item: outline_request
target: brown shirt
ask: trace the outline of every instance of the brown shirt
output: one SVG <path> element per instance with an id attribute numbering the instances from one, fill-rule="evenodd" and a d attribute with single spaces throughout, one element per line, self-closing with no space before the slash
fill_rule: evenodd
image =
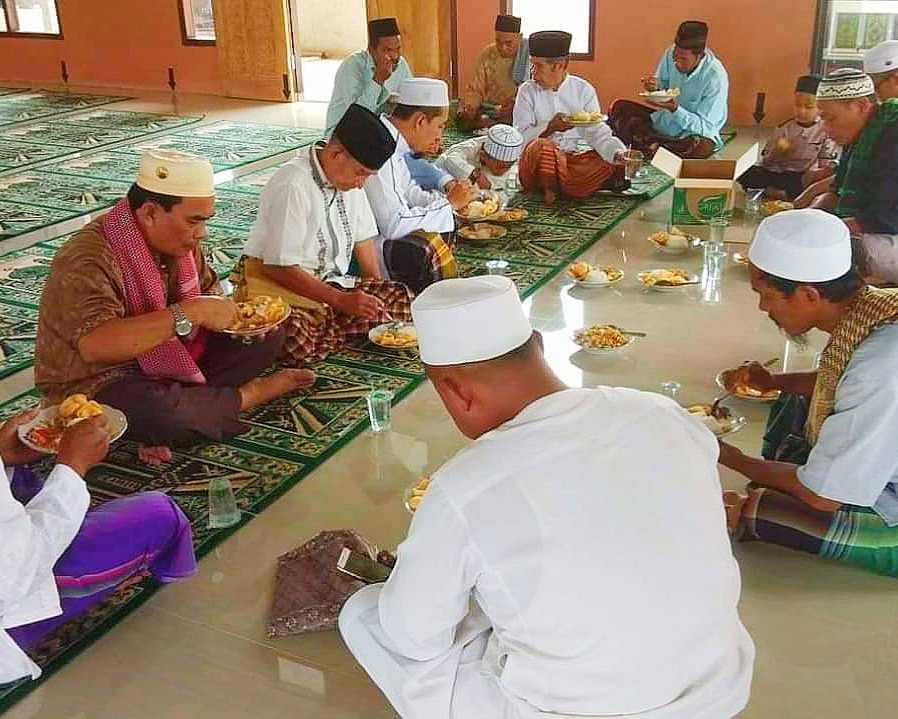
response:
<path id="1" fill-rule="evenodd" d="M 104 386 L 123 377 L 140 371 L 136 360 L 110 365 L 86 363 L 81 357 L 77 348 L 82 337 L 107 321 L 127 317 L 125 286 L 121 267 L 103 233 L 100 218 L 90 223 L 72 237 L 57 251 L 41 298 L 35 355 L 35 384 L 48 403 L 57 403 L 69 394 L 80 392 L 92 396 Z M 202 249 L 198 245 L 195 255 L 202 294 L 220 294 L 221 290 L 216 276 L 204 259 Z M 160 276 L 166 289 L 166 298 L 174 293 L 177 284 L 176 263 L 170 259 L 160 258 Z"/>
<path id="2" fill-rule="evenodd" d="M 499 53 L 495 45 L 490 45 L 482 51 L 473 77 L 467 91 L 462 99 L 464 103 L 474 108 L 478 108 L 485 103 L 500 105 L 513 102 L 516 96 L 517 90 L 512 74 L 515 58 L 503 58 Z"/>

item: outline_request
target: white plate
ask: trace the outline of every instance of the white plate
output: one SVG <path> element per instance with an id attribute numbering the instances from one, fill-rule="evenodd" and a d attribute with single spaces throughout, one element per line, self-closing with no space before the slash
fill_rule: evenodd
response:
<path id="1" fill-rule="evenodd" d="M 236 338 L 249 340 L 247 339 L 265 335 L 278 327 L 290 317 L 292 313 L 292 308 L 288 304 L 287 310 L 283 317 L 271 324 L 249 330 L 239 330 L 225 329 L 221 332 Z"/>
<path id="2" fill-rule="evenodd" d="M 643 276 L 653 271 L 652 269 L 644 272 L 640 272 L 637 276 L 643 287 L 656 291 L 663 292 L 672 292 L 681 291 L 687 288 L 695 286 L 699 281 L 699 277 L 695 274 L 690 275 L 690 284 L 678 285 L 667 285 L 647 284 L 642 281 Z"/>
<path id="3" fill-rule="evenodd" d="M 403 350 L 417 348 L 417 340 L 415 343 L 403 346 L 390 346 L 380 344 L 379 339 L 381 335 L 388 331 L 395 331 L 397 330 L 408 331 L 416 335 L 416 331 L 413 324 L 402 322 L 391 322 L 379 325 L 371 329 L 368 334 L 368 338 L 371 342 L 387 349 Z"/>
<path id="4" fill-rule="evenodd" d="M 689 414 L 713 432 L 717 438 L 738 432 L 745 426 L 746 422 L 744 417 L 738 416 L 731 412 L 730 416 L 723 420 L 717 420 L 713 422 L 705 422 L 705 417 L 698 414 Z"/>
<path id="5" fill-rule="evenodd" d="M 58 417 L 58 405 L 41 410 L 33 420 L 17 428 L 20 441 L 33 450 L 46 454 L 56 454 L 56 450 L 47 448 L 33 443 L 28 439 L 27 434 L 32 428 L 48 424 Z M 118 409 L 102 404 L 101 406 L 107 418 L 110 435 L 110 442 L 114 442 L 122 437 L 128 428 L 127 417 Z"/>
<path id="6" fill-rule="evenodd" d="M 486 199 L 497 199 L 499 202 L 499 207 L 496 213 L 486 216 L 471 217 L 458 211 L 454 211 L 455 216 L 467 223 L 474 223 L 488 221 L 496 214 L 506 208 L 507 200 L 503 194 L 497 192 L 485 190 L 481 190 L 475 199 L 482 201 Z"/>
<path id="7" fill-rule="evenodd" d="M 656 91 L 644 91 L 639 93 L 640 96 L 650 102 L 662 103 L 667 102 L 673 99 L 678 99 L 679 95 L 671 95 L 667 90 L 660 90 Z"/>
<path id="8" fill-rule="evenodd" d="M 733 392 L 732 396 L 736 398 L 752 402 L 769 403 L 776 401 L 781 396 L 781 392 L 778 390 L 775 396 L 765 397 L 759 397 L 737 393 Z M 715 381 L 719 388 L 726 390 L 723 380 L 723 375 L 727 370 L 723 370 L 716 376 Z"/>
<path id="9" fill-rule="evenodd" d="M 633 335 L 627 335 L 627 343 L 618 347 L 599 348 L 601 347 L 591 348 L 585 347 L 579 344 L 575 338 L 577 333 L 588 328 L 586 326 L 572 332 L 571 336 L 571 340 L 577 345 L 580 350 L 589 354 L 602 355 L 609 355 L 624 349 L 631 345 L 636 339 Z"/>
<path id="10" fill-rule="evenodd" d="M 695 236 L 687 235 L 688 244 L 686 248 L 676 247 L 673 248 L 659 243 L 649 237 L 648 240 L 654 247 L 660 253 L 673 256 L 685 254 L 692 250 L 701 246 L 701 239 Z"/>
<path id="11" fill-rule="evenodd" d="M 600 282 L 585 280 L 579 280 L 572 277 L 568 274 L 567 277 L 578 287 L 585 289 L 590 289 L 610 287 L 624 279 L 625 273 L 619 270 L 621 275 L 616 279 L 605 282 Z"/>
<path id="12" fill-rule="evenodd" d="M 601 124 L 607 121 L 607 116 L 603 115 L 600 119 L 592 120 L 572 120 L 569 115 L 566 117 L 566 121 L 572 125 L 577 127 L 590 126 Z"/>
<path id="13" fill-rule="evenodd" d="M 489 223 L 477 222 L 465 226 L 457 230 L 456 234 L 460 237 L 469 242 L 488 242 L 500 239 L 506 236 L 508 232 L 507 228 Z M 479 226 L 485 224 L 495 230 L 495 235 L 487 238 L 471 237 L 468 232 L 476 230 Z"/>

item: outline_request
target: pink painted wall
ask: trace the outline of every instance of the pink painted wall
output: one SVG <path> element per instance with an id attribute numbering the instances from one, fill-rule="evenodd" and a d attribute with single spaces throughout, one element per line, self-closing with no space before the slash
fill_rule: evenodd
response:
<path id="1" fill-rule="evenodd" d="M 174 67 L 179 91 L 224 94 L 218 78 L 217 51 L 214 46 L 183 46 L 182 41 L 177 0 L 57 0 L 63 39 L 0 37 L 0 80 L 48 86 L 62 84 L 59 61 L 66 60 L 71 84 L 146 89 L 166 89 L 168 66 Z"/>
<path id="2" fill-rule="evenodd" d="M 572 72 L 590 80 L 597 88 L 602 106 L 607 109 L 615 98 L 636 98 L 640 76 L 654 72 L 663 50 L 671 43 L 677 26 L 683 19 L 702 19 L 710 24 L 710 46 L 724 62 L 730 77 L 730 124 L 751 124 L 756 92 L 767 92 L 765 125 L 774 125 L 789 117 L 795 79 L 808 71 L 814 29 L 815 3 L 810 0 L 760 0 L 746 5 L 727 0 L 680 0 L 676 3 L 597 1 L 595 61 L 572 63 Z M 479 51 L 490 41 L 498 0 L 458 0 L 459 70 L 462 88 L 469 82 Z"/>

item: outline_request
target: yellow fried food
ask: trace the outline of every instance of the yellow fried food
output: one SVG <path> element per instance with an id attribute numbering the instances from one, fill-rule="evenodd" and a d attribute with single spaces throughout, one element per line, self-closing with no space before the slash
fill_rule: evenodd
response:
<path id="1" fill-rule="evenodd" d="M 398 330 L 386 330 L 375 338 L 377 343 L 385 347 L 405 347 L 416 344 L 417 340 L 416 333 L 408 331 Z"/>
<path id="2" fill-rule="evenodd" d="M 647 272 L 640 273 L 640 280 L 648 286 L 660 285 L 665 286 L 677 286 L 687 284 L 692 281 L 691 276 L 684 269 L 674 269 L 670 270 L 664 269 L 660 269 Z"/>
<path id="3" fill-rule="evenodd" d="M 675 226 L 666 231 L 661 231 L 651 234 L 648 239 L 652 242 L 656 244 L 674 249 L 685 249 L 689 247 L 689 236 L 676 226 Z"/>
<path id="4" fill-rule="evenodd" d="M 87 396 L 79 393 L 65 398 L 59 405 L 58 412 L 60 419 L 67 425 L 75 421 L 97 416 L 103 413 L 101 405 L 93 400 L 89 400 Z"/>
<path id="5" fill-rule="evenodd" d="M 769 201 L 762 202 L 759 209 L 762 215 L 769 216 L 784 211 L 794 209 L 793 203 L 781 200 L 767 200 Z"/>
<path id="6" fill-rule="evenodd" d="M 779 394 L 778 390 L 774 389 L 770 390 L 762 390 L 760 389 L 745 383 L 736 383 L 733 387 L 733 392 L 738 395 L 755 398 L 771 399 L 777 397 Z"/>
<path id="7" fill-rule="evenodd" d="M 617 268 L 608 266 L 602 267 L 595 267 L 588 263 L 582 261 L 578 261 L 570 265 L 567 270 L 567 274 L 574 279 L 581 282 L 586 281 L 601 283 L 602 282 L 613 282 L 619 280 L 622 276 L 622 272 Z"/>
<path id="8" fill-rule="evenodd" d="M 523 220 L 528 214 L 527 210 L 523 208 L 510 208 L 500 212 L 493 218 L 495 221 L 512 222 Z"/>
<path id="9" fill-rule="evenodd" d="M 417 508 L 431 482 L 430 478 L 426 476 L 422 476 L 417 484 L 412 489 L 406 501 L 406 503 L 410 511 L 414 512 Z"/>
<path id="10" fill-rule="evenodd" d="M 473 240 L 486 240 L 498 238 L 504 234 L 504 228 L 498 227 L 494 225 L 486 224 L 475 224 L 475 225 L 462 228 L 459 233 L 463 238 Z"/>
<path id="11" fill-rule="evenodd" d="M 569 121 L 574 122 L 598 122 L 604 119 L 604 115 L 599 112 L 592 113 L 584 110 L 571 113 L 568 116 Z"/>
<path id="12" fill-rule="evenodd" d="M 238 320 L 229 329 L 235 332 L 246 332 L 261 329 L 279 322 L 290 312 L 290 308 L 282 298 L 265 295 L 259 295 L 245 302 L 237 303 Z"/>
<path id="13" fill-rule="evenodd" d="M 469 219 L 486 218 L 496 213 L 500 208 L 501 203 L 497 197 L 493 196 L 483 200 L 475 200 L 468 204 L 460 213 L 465 217 Z"/>
<path id="14" fill-rule="evenodd" d="M 591 325 L 574 333 L 574 341 L 582 347 L 589 349 L 610 349 L 624 346 L 629 343 L 629 338 L 618 328 L 612 325 Z"/>

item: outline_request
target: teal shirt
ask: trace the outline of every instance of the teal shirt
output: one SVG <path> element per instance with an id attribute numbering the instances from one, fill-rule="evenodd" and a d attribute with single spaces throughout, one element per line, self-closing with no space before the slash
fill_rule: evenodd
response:
<path id="1" fill-rule="evenodd" d="M 375 67 L 373 59 L 367 49 L 358 51 L 348 56 L 341 64 L 336 74 L 333 94 L 327 110 L 326 125 L 326 136 L 330 135 L 350 104 L 357 103 L 377 114 L 381 114 L 391 94 L 398 93 L 401 82 L 413 76 L 405 57 L 400 57 L 396 69 L 383 85 L 377 84 L 373 79 Z"/>
<path id="2" fill-rule="evenodd" d="M 692 73 L 686 75 L 677 70 L 673 60 L 673 45 L 666 51 L 660 62 L 656 73 L 661 89 L 680 88 L 677 111 L 658 110 L 652 114 L 653 127 L 658 133 L 675 138 L 698 135 L 713 141 L 717 150 L 723 145 L 720 133 L 727 120 L 728 75 L 721 61 L 709 49 Z"/>

